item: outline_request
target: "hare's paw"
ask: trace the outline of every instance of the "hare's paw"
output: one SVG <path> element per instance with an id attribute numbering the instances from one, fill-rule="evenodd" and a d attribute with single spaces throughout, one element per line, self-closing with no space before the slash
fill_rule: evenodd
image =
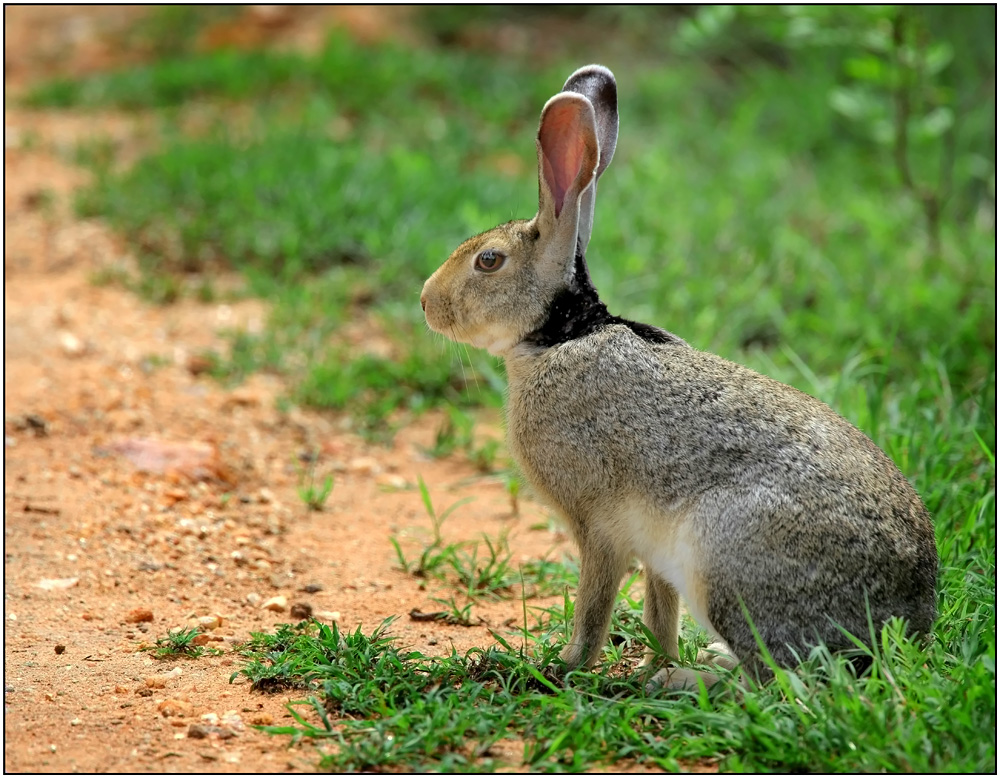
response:
<path id="1" fill-rule="evenodd" d="M 714 665 L 727 670 L 733 670 L 738 666 L 739 662 L 738 658 L 732 653 L 726 644 L 720 641 L 711 644 L 705 649 L 700 650 L 697 657 L 696 663 L 706 665 Z"/>
<path id="2" fill-rule="evenodd" d="M 719 676 L 709 672 L 671 666 L 660 669 L 646 685 L 645 690 L 647 694 L 652 694 L 662 689 L 675 690 L 699 690 L 699 680 L 706 688 L 710 688 L 720 681 Z"/>

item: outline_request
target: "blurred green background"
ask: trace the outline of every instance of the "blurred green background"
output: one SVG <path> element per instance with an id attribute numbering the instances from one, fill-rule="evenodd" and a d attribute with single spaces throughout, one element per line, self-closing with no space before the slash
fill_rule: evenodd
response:
<path id="1" fill-rule="evenodd" d="M 883 383 L 912 375 L 928 360 L 969 392 L 988 383 L 995 360 L 995 9 L 991 7 L 427 7 L 407 15 L 405 32 L 370 43 L 341 28 L 310 53 L 237 33 L 249 24 L 238 7 L 160 7 L 142 19 L 130 40 L 146 61 L 127 69 L 40 84 L 26 98 L 34 106 L 154 110 L 161 121 L 155 152 L 124 168 L 112 144 L 96 140 L 79 154 L 99 175 L 77 204 L 82 214 L 103 216 L 130 238 L 144 271 L 131 283 L 159 303 L 190 292 L 212 298 L 214 269 L 233 266 L 246 275 L 246 292 L 275 301 L 270 327 L 260 336 L 233 332 L 231 352 L 211 356 L 217 376 L 236 379 L 257 368 L 284 371 L 293 380 L 295 401 L 353 410 L 363 431 L 384 431 L 393 408 L 498 402 L 503 369 L 488 356 L 447 348 L 425 333 L 417 298 L 421 283 L 463 238 L 499 222 L 532 215 L 537 200 L 533 139 L 540 107 L 575 67 L 596 60 L 614 69 L 620 84 L 621 136 L 615 163 L 604 179 L 589 258 L 596 284 L 614 312 L 672 329 L 697 347 L 713 350 L 827 397 L 873 371 Z M 396 358 L 349 359 L 332 335 L 343 322 L 360 320 L 396 345 Z M 926 396 L 940 393 L 937 368 Z"/>

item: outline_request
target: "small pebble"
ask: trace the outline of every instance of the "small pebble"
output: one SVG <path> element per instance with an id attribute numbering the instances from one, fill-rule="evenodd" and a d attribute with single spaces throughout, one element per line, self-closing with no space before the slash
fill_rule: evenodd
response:
<path id="1" fill-rule="evenodd" d="M 261 608 L 276 612 L 283 612 L 287 606 L 287 600 L 284 596 L 278 595 L 267 600 L 262 604 Z"/>
<path id="2" fill-rule="evenodd" d="M 197 623 L 200 628 L 204 630 L 211 630 L 222 626 L 223 621 L 222 617 L 217 614 L 212 614 L 214 615 L 200 617 L 197 619 Z"/>
<path id="3" fill-rule="evenodd" d="M 301 591 L 312 594 L 322 591 L 322 585 L 317 583 L 311 583 L 302 587 Z"/>
<path id="4" fill-rule="evenodd" d="M 66 356 L 75 357 L 83 354 L 86 349 L 85 344 L 75 335 L 67 331 L 61 331 L 58 336 L 60 346 Z"/>
<path id="5" fill-rule="evenodd" d="M 382 468 L 374 458 L 370 457 L 359 457 L 351 460 L 348 464 L 348 469 L 352 472 L 361 475 L 377 475 L 382 472 Z"/>
<path id="6" fill-rule="evenodd" d="M 312 615 L 313 610 L 311 605 L 307 603 L 294 603 L 290 609 L 290 616 L 299 620 L 309 619 Z"/>
<path id="7" fill-rule="evenodd" d="M 194 707 L 189 703 L 182 700 L 172 699 L 166 699 L 156 707 L 163 717 L 184 717 L 190 714 Z"/>
<path id="8" fill-rule="evenodd" d="M 148 608 L 139 608 L 132 609 L 125 617 L 126 623 L 133 623 L 152 622 L 154 618 L 153 612 Z"/>
<path id="9" fill-rule="evenodd" d="M 83 723 L 82 719 L 78 718 L 74 718 L 70 723 L 71 726 L 78 726 Z"/>
<path id="10" fill-rule="evenodd" d="M 407 486 L 407 482 L 405 478 L 397 474 L 382 474 L 377 477 L 376 482 L 381 486 L 397 490 L 404 490 Z"/>
<path id="11" fill-rule="evenodd" d="M 261 596 L 254 592 L 252 592 L 247 594 L 245 598 L 247 603 L 253 606 L 258 605 L 261 601 Z"/>
<path id="12" fill-rule="evenodd" d="M 66 649 L 66 646 L 62 644 L 55 644 L 54 650 L 57 655 L 60 655 L 64 653 Z"/>

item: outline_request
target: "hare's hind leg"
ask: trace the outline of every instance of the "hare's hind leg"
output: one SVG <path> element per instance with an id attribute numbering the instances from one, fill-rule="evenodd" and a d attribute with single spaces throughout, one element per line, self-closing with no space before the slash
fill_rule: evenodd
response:
<path id="1" fill-rule="evenodd" d="M 647 566 L 645 570 L 646 587 L 643 614 L 643 622 L 658 642 L 663 654 L 647 649 L 640 666 L 645 667 L 656 663 L 663 655 L 673 660 L 678 659 L 678 641 L 680 618 L 680 606 L 678 592 L 673 586 Z"/>

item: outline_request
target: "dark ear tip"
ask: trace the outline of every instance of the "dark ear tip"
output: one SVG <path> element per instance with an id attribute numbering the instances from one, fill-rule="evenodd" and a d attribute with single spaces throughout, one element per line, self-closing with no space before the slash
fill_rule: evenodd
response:
<path id="1" fill-rule="evenodd" d="M 568 78 L 563 87 L 563 91 L 575 92 L 583 95 L 593 102 L 598 103 L 616 111 L 617 107 L 617 86 L 613 73 L 606 67 L 596 64 L 591 64 L 578 69 Z"/>
<path id="2" fill-rule="evenodd" d="M 615 77 L 610 69 L 602 65 L 594 63 L 589 65 L 584 66 L 578 69 L 567 79 L 566 84 L 568 85 L 576 80 L 584 78 L 598 78 L 615 84 Z"/>

